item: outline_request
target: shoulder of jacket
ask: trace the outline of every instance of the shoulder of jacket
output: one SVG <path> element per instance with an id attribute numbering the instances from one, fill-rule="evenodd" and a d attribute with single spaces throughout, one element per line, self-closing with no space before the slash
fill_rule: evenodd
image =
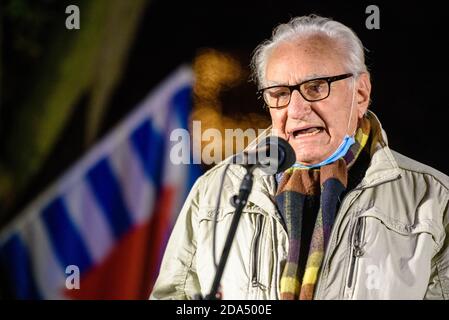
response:
<path id="1" fill-rule="evenodd" d="M 200 178 L 201 179 L 205 181 L 207 180 L 214 179 L 217 177 L 215 176 L 222 174 L 225 169 L 226 171 L 226 165 L 225 161 L 222 161 L 206 171 Z"/>
<path id="2" fill-rule="evenodd" d="M 449 176 L 441 172 L 436 169 L 424 164 L 403 155 L 396 151 L 392 150 L 391 151 L 398 165 L 399 169 L 407 171 L 411 171 L 419 174 L 426 175 L 430 176 L 441 185 L 449 192 Z"/>
<path id="3" fill-rule="evenodd" d="M 230 176 L 232 182 L 239 181 L 242 179 L 245 173 L 245 169 L 243 167 L 231 163 L 231 157 L 220 162 L 208 170 L 201 176 L 198 179 L 198 184 L 202 185 L 205 184 L 215 183 L 219 183 L 225 170 L 226 170 L 227 182 L 228 184 Z M 227 164 L 229 166 L 227 169 Z"/>

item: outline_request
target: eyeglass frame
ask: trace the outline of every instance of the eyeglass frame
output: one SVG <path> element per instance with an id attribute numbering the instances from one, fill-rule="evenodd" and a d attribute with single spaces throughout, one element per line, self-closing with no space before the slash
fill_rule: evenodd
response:
<path id="1" fill-rule="evenodd" d="M 276 85 L 263 88 L 257 91 L 257 95 L 263 99 L 268 108 L 275 109 L 280 109 L 286 107 L 290 103 L 293 90 L 297 90 L 304 99 L 309 102 L 315 102 L 323 100 L 329 97 L 331 90 L 331 83 L 341 80 L 346 79 L 354 75 L 354 73 L 347 73 L 343 74 L 329 77 L 322 77 L 306 80 L 298 84 L 287 86 L 289 85 Z M 301 85 L 305 84 L 305 83 L 313 81 L 317 81 L 318 80 L 325 80 L 327 83 L 329 88 L 328 93 L 325 97 L 315 100 L 306 99 L 300 89 Z M 273 107 L 268 105 L 266 102 L 263 94 L 265 90 L 274 88 L 278 87 L 284 87 L 289 89 L 290 94 L 288 103 L 282 106 Z"/>

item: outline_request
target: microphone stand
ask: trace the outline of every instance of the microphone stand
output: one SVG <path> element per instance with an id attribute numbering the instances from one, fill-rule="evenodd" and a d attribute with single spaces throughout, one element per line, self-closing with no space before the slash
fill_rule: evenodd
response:
<path id="1" fill-rule="evenodd" d="M 253 185 L 253 171 L 256 166 L 245 165 L 247 171 L 242 181 L 240 186 L 238 195 L 234 195 L 231 199 L 231 204 L 236 208 L 226 240 L 213 282 L 210 293 L 206 296 L 206 300 L 220 300 L 221 298 L 220 293 L 219 295 L 218 290 L 220 283 L 229 254 L 231 246 L 235 236 L 241 215 L 242 211 L 246 204 Z"/>

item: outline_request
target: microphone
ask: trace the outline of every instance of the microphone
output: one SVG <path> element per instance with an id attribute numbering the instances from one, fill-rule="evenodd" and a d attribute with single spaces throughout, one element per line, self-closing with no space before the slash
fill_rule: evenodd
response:
<path id="1" fill-rule="evenodd" d="M 252 172 L 257 167 L 267 174 L 276 174 L 284 171 L 293 165 L 296 160 L 296 155 L 293 149 L 287 141 L 277 136 L 268 136 L 259 143 L 254 149 L 241 152 L 234 157 L 234 163 L 242 165 Z"/>

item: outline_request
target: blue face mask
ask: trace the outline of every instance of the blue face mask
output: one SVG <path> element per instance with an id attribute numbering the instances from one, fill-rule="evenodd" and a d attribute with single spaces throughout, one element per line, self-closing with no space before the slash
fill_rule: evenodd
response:
<path id="1" fill-rule="evenodd" d="M 309 169 L 320 167 L 334 162 L 342 157 L 346 155 L 351 146 L 355 143 L 354 135 L 350 136 L 346 134 L 343 139 L 343 140 L 339 146 L 332 155 L 327 158 L 319 163 L 310 165 L 305 165 L 300 163 L 296 163 L 291 167 Z M 350 120 L 352 116 L 353 103 L 355 94 L 355 82 L 353 77 L 353 92 L 351 106 L 351 110 L 347 128 L 349 128 Z"/>
<path id="2" fill-rule="evenodd" d="M 302 168 L 306 168 L 308 169 L 320 167 L 328 164 L 332 163 L 342 157 L 347 153 L 349 149 L 355 142 L 355 140 L 353 136 L 345 135 L 345 136 L 342 142 L 333 154 L 321 162 L 317 164 L 309 165 L 305 165 L 300 163 L 296 163 L 291 167 Z"/>

